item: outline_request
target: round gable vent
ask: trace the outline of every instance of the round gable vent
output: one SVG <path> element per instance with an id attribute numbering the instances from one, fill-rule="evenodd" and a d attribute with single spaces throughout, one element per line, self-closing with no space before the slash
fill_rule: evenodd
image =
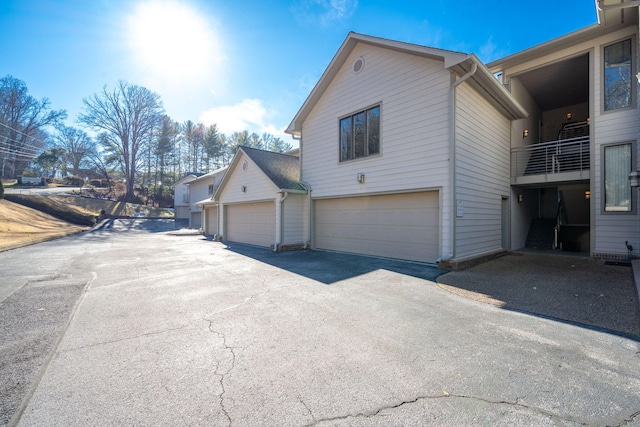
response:
<path id="1" fill-rule="evenodd" d="M 363 69 L 364 65 L 364 58 L 360 57 L 359 57 L 353 62 L 352 69 L 353 70 L 355 74 L 356 73 L 360 72 Z"/>

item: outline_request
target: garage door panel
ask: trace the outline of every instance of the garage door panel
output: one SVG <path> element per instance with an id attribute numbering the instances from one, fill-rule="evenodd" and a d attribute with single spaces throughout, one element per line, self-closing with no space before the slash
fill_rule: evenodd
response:
<path id="1" fill-rule="evenodd" d="M 227 224 L 226 240 L 260 246 L 268 247 L 274 242 L 275 234 L 275 206 L 273 202 L 262 202 L 227 206 L 226 220 Z"/>
<path id="2" fill-rule="evenodd" d="M 217 220 L 217 207 L 208 207 L 206 210 L 206 233 L 209 235 L 214 235 L 218 233 Z"/>
<path id="3" fill-rule="evenodd" d="M 324 249 L 429 262 L 434 262 L 438 255 L 439 229 L 439 199 L 437 191 L 406 194 L 319 200 L 315 202 L 315 246 L 320 249 Z"/>

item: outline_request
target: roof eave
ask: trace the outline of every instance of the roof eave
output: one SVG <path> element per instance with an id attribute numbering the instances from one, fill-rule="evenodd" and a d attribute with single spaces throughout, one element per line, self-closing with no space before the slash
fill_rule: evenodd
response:
<path id="1" fill-rule="evenodd" d="M 469 81 L 487 99 L 512 120 L 526 118 L 529 114 L 527 111 L 503 85 L 497 80 L 484 63 L 477 58 L 474 54 L 469 54 L 467 60 L 453 65 L 450 69 L 463 76 L 472 69 L 474 62 L 477 66 L 477 70 Z"/>

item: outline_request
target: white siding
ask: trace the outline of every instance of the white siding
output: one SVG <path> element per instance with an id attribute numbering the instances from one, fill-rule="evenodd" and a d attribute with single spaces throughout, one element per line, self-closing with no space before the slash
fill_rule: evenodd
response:
<path id="1" fill-rule="evenodd" d="M 636 96 L 634 108 L 603 113 L 602 104 L 602 75 L 603 67 L 602 48 L 628 36 L 632 38 L 632 43 L 636 43 L 634 60 L 636 69 L 631 74 L 635 74 L 638 66 L 637 47 L 637 36 L 626 31 L 615 33 L 599 40 L 594 52 L 595 61 L 593 97 L 593 119 L 595 130 L 595 145 L 593 153 L 592 172 L 593 179 L 592 186 L 592 210 L 594 217 L 595 235 L 592 240 L 595 246 L 591 248 L 591 252 L 597 255 L 601 254 L 606 255 L 616 254 L 622 257 L 627 255 L 625 241 L 629 241 L 635 248 L 640 248 L 640 219 L 638 213 L 637 190 L 633 190 L 636 198 L 636 209 L 634 214 L 604 213 L 604 189 L 603 146 L 617 143 L 634 142 L 636 150 L 635 154 L 637 162 L 638 136 L 640 129 L 640 117 L 638 107 L 638 101 Z M 636 163 L 636 170 L 640 168 Z"/>
<path id="2" fill-rule="evenodd" d="M 456 200 L 463 203 L 463 217 L 456 217 L 455 238 L 455 258 L 462 258 L 502 249 L 502 196 L 510 196 L 510 121 L 494 109 L 489 102 L 467 84 L 461 84 L 456 90 Z"/>
<path id="3" fill-rule="evenodd" d="M 384 193 L 423 189 L 441 189 L 442 204 L 441 229 L 449 230 L 449 136 L 450 132 L 449 107 L 451 75 L 442 62 L 367 45 L 359 44 L 353 51 L 302 125 L 302 179 L 313 185 L 313 198 Z M 340 163 L 338 156 L 338 119 L 377 104 L 381 105 L 381 155 Z M 351 69 L 352 61 L 361 56 L 365 59 L 365 67 L 356 75 Z M 365 184 L 357 183 L 357 173 L 365 173 Z M 440 249 L 445 253 L 450 249 L 446 242 Z M 444 240 L 448 240 L 448 233 L 444 233 Z"/>
<path id="4" fill-rule="evenodd" d="M 283 227 L 283 244 L 296 244 L 303 243 L 306 239 L 304 232 L 304 206 L 306 199 L 306 195 L 294 194 L 290 193 L 287 198 L 283 203 L 284 220 Z"/>
<path id="5" fill-rule="evenodd" d="M 278 190 L 273 183 L 250 158 L 242 153 L 237 165 L 228 177 L 224 187 L 219 195 L 219 201 L 224 204 L 233 203 L 243 203 L 255 201 L 275 200 Z M 246 160 L 247 166 L 246 170 L 243 169 L 243 165 Z M 245 192 L 242 191 L 242 187 L 246 188 Z"/>
<path id="6" fill-rule="evenodd" d="M 232 170 L 227 171 L 229 175 L 225 177 L 226 181 L 224 186 L 218 196 L 221 217 L 220 220 L 220 228 L 219 232 L 226 240 L 227 236 L 226 226 L 229 222 L 228 216 L 229 210 L 220 208 L 220 206 L 241 203 L 246 203 L 262 201 L 274 201 L 279 197 L 278 190 L 275 185 L 260 169 L 249 157 L 241 153 L 236 167 Z M 273 244 L 275 241 L 276 231 L 275 214 L 274 210 L 274 220 L 272 226 Z M 242 167 L 245 161 L 247 165 L 246 169 Z M 244 186 L 246 191 L 241 191 Z"/>

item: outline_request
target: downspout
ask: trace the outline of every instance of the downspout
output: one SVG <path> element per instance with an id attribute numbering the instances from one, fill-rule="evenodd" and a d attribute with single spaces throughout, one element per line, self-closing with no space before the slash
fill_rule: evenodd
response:
<path id="1" fill-rule="evenodd" d="M 283 241 L 284 231 L 284 225 L 283 202 L 288 198 L 289 192 L 280 190 L 281 196 L 278 200 L 279 222 L 279 227 L 278 240 L 279 241 L 275 242 L 273 252 L 279 252 L 281 246 Z"/>
<path id="2" fill-rule="evenodd" d="M 312 205 L 311 192 L 313 191 L 311 185 L 301 180 L 300 183 L 307 191 L 308 198 L 308 227 L 307 238 L 304 243 L 303 248 L 306 251 L 310 246 L 311 237 L 312 221 Z"/>
<path id="3" fill-rule="evenodd" d="M 456 88 L 461 84 L 471 77 L 477 72 L 478 66 L 475 60 L 472 64 L 471 70 L 456 80 L 452 81 L 450 95 L 450 136 L 449 156 L 450 158 L 449 179 L 451 186 L 450 194 L 451 200 L 450 204 L 451 208 L 450 233 L 450 253 L 443 257 L 445 259 L 453 259 L 456 255 L 456 238 L 455 231 L 456 229 L 457 205 L 456 161 Z"/>

